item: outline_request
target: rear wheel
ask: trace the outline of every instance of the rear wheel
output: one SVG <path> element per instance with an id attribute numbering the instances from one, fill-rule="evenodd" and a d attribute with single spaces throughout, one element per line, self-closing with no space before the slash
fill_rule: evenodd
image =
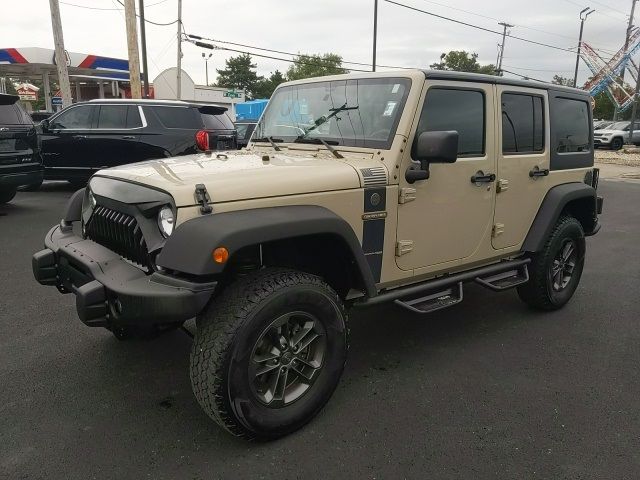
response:
<path id="1" fill-rule="evenodd" d="M 560 218 L 549 237 L 543 249 L 533 256 L 530 266 L 530 281 L 518 287 L 518 294 L 523 301 L 532 307 L 544 310 L 555 310 L 564 306 L 572 297 L 579 283 L 584 265 L 585 251 L 584 233 L 580 222 L 572 216 L 565 216 Z"/>
<path id="2" fill-rule="evenodd" d="M 14 189 L 10 189 L 12 190 L 6 190 L 0 191 L 0 204 L 2 204 L 10 202 L 15 196 L 18 190 Z"/>
<path id="3" fill-rule="evenodd" d="M 211 418 L 233 434 L 251 438 L 272 439 L 291 433 L 306 424 L 322 409 L 336 388 L 344 367 L 347 351 L 346 315 L 340 298 L 321 278 L 310 274 L 286 269 L 265 269 L 237 281 L 212 302 L 198 318 L 198 328 L 191 353 L 190 370 L 193 391 L 200 405 Z"/>

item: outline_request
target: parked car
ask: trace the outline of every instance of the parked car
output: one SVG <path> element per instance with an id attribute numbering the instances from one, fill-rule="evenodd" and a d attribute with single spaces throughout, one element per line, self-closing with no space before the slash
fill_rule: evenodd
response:
<path id="1" fill-rule="evenodd" d="M 145 160 L 178 156 L 209 150 L 229 150 L 237 148 L 237 134 L 232 121 L 228 115 L 226 107 L 181 101 L 159 100 L 96 100 L 75 104 L 41 122 L 42 153 L 45 170 L 45 179 L 61 179 L 81 184 L 86 182 L 91 175 L 101 169 Z"/>
<path id="2" fill-rule="evenodd" d="M 240 120 L 235 122 L 235 126 L 237 131 L 238 139 L 237 143 L 239 149 L 247 146 L 257 123 L 257 121 L 249 120 Z"/>
<path id="3" fill-rule="evenodd" d="M 601 147 L 607 147 L 613 150 L 618 150 L 622 148 L 624 144 L 629 143 L 640 144 L 640 123 L 634 123 L 633 139 L 630 139 L 630 121 L 622 121 L 613 123 L 605 128 L 594 131 L 594 145 L 596 148 Z"/>
<path id="4" fill-rule="evenodd" d="M 30 113 L 30 115 L 35 124 L 42 122 L 40 121 L 50 118 L 53 114 L 53 112 L 43 111 L 35 111 Z"/>
<path id="5" fill-rule="evenodd" d="M 32 119 L 18 102 L 19 97 L 15 95 L 0 94 L 0 204 L 7 203 L 13 199 L 18 188 L 41 183 L 43 174 L 38 135 Z"/>
<path id="6" fill-rule="evenodd" d="M 348 309 L 393 306 L 420 316 L 462 303 L 465 284 L 472 282 L 494 292 L 515 288 L 523 303 L 541 311 L 559 310 L 569 302 L 578 288 L 586 258 L 587 237 L 598 233 L 603 201 L 597 192 L 599 170 L 594 167 L 590 94 L 584 90 L 502 77 L 443 71 L 403 71 L 340 75 L 284 83 L 275 90 L 246 150 L 218 156 L 198 155 L 122 166 L 99 172 L 69 200 L 61 221 L 44 236 L 45 248 L 32 257 L 34 276 L 40 283 L 74 294 L 78 316 L 87 326 L 108 328 L 121 340 L 142 330 L 168 331 L 195 317 L 197 329 L 190 354 L 190 379 L 197 402 L 215 422 L 237 436 L 268 439 L 287 435 L 309 422 L 326 404 L 339 382 L 348 353 Z M 475 296 L 478 303 L 497 302 L 494 298 Z M 592 273 L 604 263 L 597 262 L 588 270 Z"/>

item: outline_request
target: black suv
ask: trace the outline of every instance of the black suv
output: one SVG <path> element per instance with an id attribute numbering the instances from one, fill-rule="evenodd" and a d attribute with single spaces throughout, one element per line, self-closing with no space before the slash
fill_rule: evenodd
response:
<path id="1" fill-rule="evenodd" d="M 235 149 L 237 144 L 237 133 L 225 107 L 215 105 L 169 100 L 96 100 L 72 105 L 52 117 L 41 122 L 42 153 L 45 170 L 45 178 L 66 180 L 76 183 L 83 183 L 99 169 L 140 161 L 195 153 L 201 150 L 226 150 Z"/>
<path id="2" fill-rule="evenodd" d="M 10 202 L 15 195 L 18 187 L 41 183 L 43 174 L 37 133 L 32 119 L 18 103 L 19 97 L 14 95 L 0 94 L 0 204 Z"/>

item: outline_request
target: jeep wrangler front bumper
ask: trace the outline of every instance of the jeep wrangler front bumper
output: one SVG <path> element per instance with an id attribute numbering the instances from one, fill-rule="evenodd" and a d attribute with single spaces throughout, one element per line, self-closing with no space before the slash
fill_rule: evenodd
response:
<path id="1" fill-rule="evenodd" d="M 76 306 L 79 317 L 86 325 L 107 327 L 118 326 L 149 326 L 181 322 L 196 316 L 207 303 L 216 287 L 217 282 L 194 282 L 157 272 L 148 274 L 125 260 L 116 253 L 103 246 L 74 234 L 71 226 L 63 222 L 49 231 L 45 239 L 45 249 L 35 253 L 32 259 L 33 274 L 40 284 L 56 286 L 61 293 L 74 293 L 76 297 Z"/>

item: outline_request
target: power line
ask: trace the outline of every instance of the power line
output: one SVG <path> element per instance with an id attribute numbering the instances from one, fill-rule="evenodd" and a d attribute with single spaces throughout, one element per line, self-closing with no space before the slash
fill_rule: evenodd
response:
<path id="1" fill-rule="evenodd" d="M 607 13 L 598 10 L 594 13 L 605 16 L 617 21 L 621 21 L 619 17 L 615 17 Z M 580 8 L 585 8 L 585 5 L 583 4 L 578 3 L 572 0 L 564 0 L 565 2 Z M 627 14 L 623 14 L 626 19 Z"/>
<path id="2" fill-rule="evenodd" d="M 415 11 L 438 18 L 462 25 L 472 28 L 502 36 L 503 32 L 501 32 L 480 26 L 434 13 L 391 0 L 384 0 L 385 2 L 411 10 Z M 509 34 L 508 37 L 525 42 L 565 52 L 573 53 L 570 49 L 535 41 L 521 37 Z"/>
<path id="3" fill-rule="evenodd" d="M 159 26 L 169 26 L 174 24 L 178 22 L 179 20 L 177 19 L 171 22 L 166 23 L 154 22 L 145 18 L 145 22 L 151 24 Z M 121 0 L 116 0 L 118 3 L 124 7 L 124 5 Z M 135 16 L 139 18 L 139 14 L 135 14 L 137 15 Z M 158 2 L 161 3 L 163 2 Z"/>
<path id="4" fill-rule="evenodd" d="M 102 11 L 123 11 L 123 8 L 111 8 L 95 7 L 83 5 L 80 5 L 63 1 L 58 2 L 65 5 L 84 9 Z M 145 5 L 145 8 L 149 8 L 166 2 L 169 0 L 160 0 L 159 2 L 153 3 L 149 5 Z"/>

